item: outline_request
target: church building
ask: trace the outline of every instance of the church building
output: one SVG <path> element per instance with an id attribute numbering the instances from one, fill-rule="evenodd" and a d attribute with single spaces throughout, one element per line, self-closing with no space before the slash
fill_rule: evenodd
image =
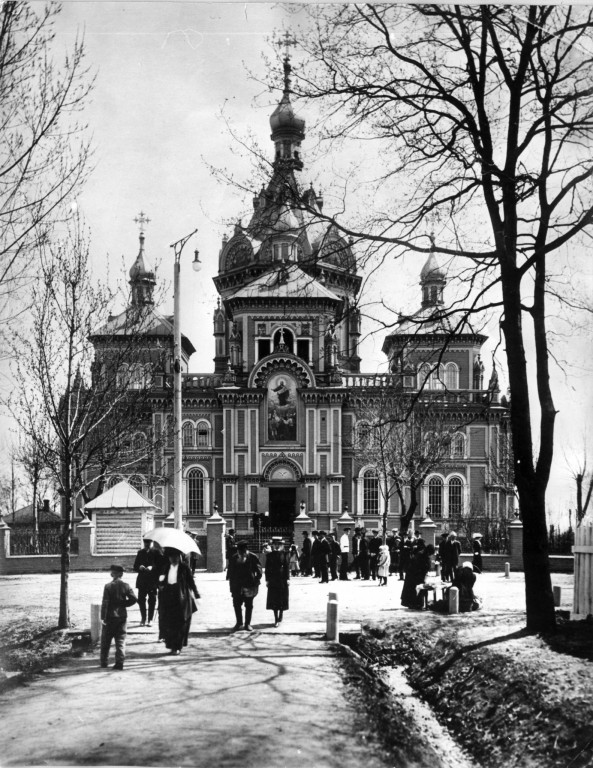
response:
<path id="1" fill-rule="evenodd" d="M 367 528 L 380 527 L 383 510 L 376 469 L 367 466 L 353 447 L 352 435 L 357 431 L 359 399 L 395 386 L 410 392 L 439 392 L 451 407 L 473 411 L 451 443 L 451 454 L 425 480 L 417 517 L 428 513 L 445 530 L 472 505 L 486 514 L 505 516 L 512 507 L 512 496 L 491 467 L 508 428 L 508 408 L 500 401 L 495 371 L 485 387 L 481 348 L 487 338 L 467 328 L 455 335 L 443 317 L 447 276 L 432 252 L 420 274 L 421 310 L 401 319 L 383 345 L 389 373 L 362 372 L 359 351 L 361 315 L 357 305 L 362 281 L 352 243 L 322 217 L 323 199 L 311 186 L 303 190 L 298 178 L 304 166 L 305 123 L 291 104 L 289 57 L 284 58 L 284 94 L 270 118 L 274 157 L 269 180 L 254 196 L 250 222 L 237 224 L 230 237 L 223 237 L 214 281 L 219 297 L 213 312 L 213 370 L 205 372 L 191 372 L 192 330 L 186 328 L 182 343 L 183 520 L 186 526 L 198 532 L 216 507 L 229 526 L 247 534 L 252 529 L 255 514 L 266 517 L 270 527 L 289 530 L 298 512 L 306 512 L 316 527 L 331 531 L 344 510 Z M 159 352 L 153 356 L 152 435 L 166 431 L 172 415 L 172 321 L 151 308 L 151 320 L 146 329 L 147 344 Z M 128 475 L 112 476 L 110 483 L 125 479 L 156 503 L 166 517 L 173 511 L 173 441 L 164 442 L 149 463 L 140 461 Z M 151 306 L 155 275 L 145 266 L 144 231 L 140 234 L 140 251 L 130 273 L 132 302 Z M 399 500 L 389 500 L 389 527 L 399 527 Z M 140 426 L 132 441 L 140 445 L 150 437 Z"/>

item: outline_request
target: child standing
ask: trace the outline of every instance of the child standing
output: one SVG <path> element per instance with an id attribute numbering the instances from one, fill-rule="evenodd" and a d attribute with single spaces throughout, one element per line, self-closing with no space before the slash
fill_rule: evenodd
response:
<path id="1" fill-rule="evenodd" d="M 297 576 L 300 572 L 299 561 L 299 555 L 297 547 L 295 544 L 291 544 L 289 552 L 289 559 L 291 575 L 293 577 Z"/>
<path id="2" fill-rule="evenodd" d="M 104 588 L 101 610 L 102 630 L 100 656 L 100 666 L 105 669 L 108 665 L 108 659 L 111 641 L 115 640 L 115 663 L 112 669 L 123 670 L 125 655 L 125 644 L 127 629 L 127 607 L 136 603 L 137 599 L 131 587 L 122 580 L 124 570 L 122 566 L 113 564 L 110 568 L 111 581 Z"/>

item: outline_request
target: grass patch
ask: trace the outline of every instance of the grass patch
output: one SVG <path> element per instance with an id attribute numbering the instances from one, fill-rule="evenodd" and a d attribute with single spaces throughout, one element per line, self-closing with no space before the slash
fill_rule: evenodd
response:
<path id="1" fill-rule="evenodd" d="M 36 674 L 57 663 L 71 654 L 71 638 L 63 631 L 56 628 L 50 620 L 32 620 L 25 617 L 3 625 L 0 646 L 0 668 L 4 681 L 16 673 L 26 677 Z"/>

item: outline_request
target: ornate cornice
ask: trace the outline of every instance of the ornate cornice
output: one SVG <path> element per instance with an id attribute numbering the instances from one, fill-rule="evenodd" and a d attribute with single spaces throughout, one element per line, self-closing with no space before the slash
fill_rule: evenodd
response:
<path id="1" fill-rule="evenodd" d="M 301 359 L 289 353 L 274 353 L 256 364 L 249 375 L 248 384 L 248 388 L 257 388 L 261 389 L 265 387 L 270 377 L 279 371 L 285 371 L 295 377 L 297 381 L 297 385 L 300 389 L 315 387 L 315 377 L 310 367 Z"/>

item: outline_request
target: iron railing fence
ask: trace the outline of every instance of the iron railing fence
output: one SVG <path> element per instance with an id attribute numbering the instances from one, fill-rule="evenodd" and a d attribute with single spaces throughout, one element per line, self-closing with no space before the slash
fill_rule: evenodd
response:
<path id="1" fill-rule="evenodd" d="M 38 555 L 61 555 L 61 533 L 54 531 L 40 531 L 36 533 L 33 529 L 24 529 L 20 528 L 11 530 L 10 539 L 10 555 L 15 556 Z M 71 554 L 78 554 L 78 538 L 72 536 L 70 547 Z"/>

